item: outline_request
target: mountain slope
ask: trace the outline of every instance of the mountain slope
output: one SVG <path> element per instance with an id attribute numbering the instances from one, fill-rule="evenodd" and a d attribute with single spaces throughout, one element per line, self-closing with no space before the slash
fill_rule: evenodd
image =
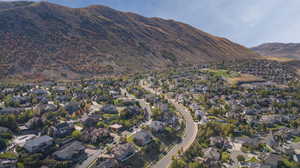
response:
<path id="1" fill-rule="evenodd" d="M 241 59 L 258 56 L 254 52 L 240 45 L 233 43 L 226 39 L 213 36 L 185 24 L 170 20 L 166 20 L 158 18 L 147 18 L 131 13 L 120 12 L 104 6 L 93 6 L 77 9 L 69 8 L 45 2 L 31 3 L 15 6 L 11 5 L 7 7 L 0 8 L 0 77 L 11 75 L 19 75 L 27 77 L 68 78 L 78 78 L 81 76 L 90 76 L 117 73 L 137 72 L 143 70 L 152 70 L 165 68 L 170 66 L 189 65 L 204 62 L 237 59 Z"/>
<path id="2" fill-rule="evenodd" d="M 25 7 L 34 3 L 35 2 L 25 1 L 14 1 L 10 2 L 6 1 L 0 1 L 0 10 L 4 10 L 16 8 Z"/>
<path id="3" fill-rule="evenodd" d="M 263 56 L 270 56 L 275 57 L 290 58 L 300 60 L 300 44 L 298 43 L 266 43 L 253 48 L 251 49 Z"/>

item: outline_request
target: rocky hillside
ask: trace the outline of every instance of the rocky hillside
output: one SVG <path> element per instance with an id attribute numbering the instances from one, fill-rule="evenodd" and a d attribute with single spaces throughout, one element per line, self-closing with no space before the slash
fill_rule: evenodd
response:
<path id="1" fill-rule="evenodd" d="M 136 14 L 117 11 L 108 7 L 100 6 L 91 6 L 84 8 L 75 9 L 44 2 L 33 3 L 27 2 L 17 2 L 11 3 L 0 3 L 0 77 L 15 76 L 20 76 L 28 78 L 66 78 L 71 79 L 90 76 L 117 74 L 147 70 L 157 70 L 170 67 L 179 66 L 186 66 L 206 62 L 250 58 L 258 56 L 254 52 L 240 45 L 234 43 L 226 39 L 214 36 L 201 31 L 186 24 L 177 22 L 172 20 L 166 20 L 158 18 L 147 18 Z"/>
<path id="2" fill-rule="evenodd" d="M 253 48 L 252 49 L 258 53 L 263 56 L 270 56 L 275 57 L 290 58 L 300 60 L 300 43 L 266 43 Z"/>

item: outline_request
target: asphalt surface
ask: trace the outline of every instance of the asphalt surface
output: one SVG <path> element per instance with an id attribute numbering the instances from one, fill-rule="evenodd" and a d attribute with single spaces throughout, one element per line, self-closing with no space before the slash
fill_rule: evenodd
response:
<path id="1" fill-rule="evenodd" d="M 186 126 L 185 129 L 183 138 L 181 142 L 173 147 L 164 157 L 151 167 L 154 168 L 167 168 L 171 165 L 173 157 L 178 155 L 178 152 L 181 151 L 185 152 L 193 143 L 196 138 L 198 130 L 198 127 L 196 123 L 194 122 L 192 117 L 190 113 L 187 109 L 187 108 L 182 105 L 177 103 L 174 99 L 168 98 L 167 99 L 168 101 L 175 106 L 175 107 L 182 115 L 185 121 Z M 143 85 L 141 85 L 143 88 L 155 94 L 160 94 L 147 86 Z"/>

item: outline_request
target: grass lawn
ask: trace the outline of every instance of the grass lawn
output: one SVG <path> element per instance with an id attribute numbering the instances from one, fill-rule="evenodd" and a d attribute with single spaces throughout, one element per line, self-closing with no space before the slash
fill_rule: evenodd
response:
<path id="1" fill-rule="evenodd" d="M 126 140 L 127 140 L 128 143 L 134 143 L 133 138 L 134 140 L 134 135 L 130 135 L 132 136 L 128 136 Z"/>
<path id="2" fill-rule="evenodd" d="M 241 82 L 252 82 L 259 81 L 263 81 L 263 79 L 255 76 L 254 75 L 246 74 L 241 74 L 241 75 L 234 77 L 227 78 L 228 83 L 233 85 L 237 84 Z"/>
<path id="3" fill-rule="evenodd" d="M 239 74 L 235 72 L 231 72 L 227 70 L 217 69 L 219 70 L 211 69 L 208 69 L 204 70 L 204 71 L 212 73 L 216 76 L 219 77 L 229 78 L 238 76 Z"/>
<path id="4" fill-rule="evenodd" d="M 293 142 L 296 143 L 300 142 L 300 137 L 298 136 L 296 137 L 294 137 Z"/>
<path id="5" fill-rule="evenodd" d="M 16 154 L 9 152 L 5 153 L 0 154 L 0 159 L 16 159 L 17 158 Z"/>
<path id="6" fill-rule="evenodd" d="M 284 62 L 282 63 L 293 61 L 296 59 L 289 58 L 277 57 L 267 56 L 263 56 L 258 59 L 272 60 L 270 61 Z"/>
<path id="7" fill-rule="evenodd" d="M 103 114 L 103 117 L 106 119 L 110 119 L 111 120 L 120 118 L 119 117 L 119 115 L 117 114 Z"/>

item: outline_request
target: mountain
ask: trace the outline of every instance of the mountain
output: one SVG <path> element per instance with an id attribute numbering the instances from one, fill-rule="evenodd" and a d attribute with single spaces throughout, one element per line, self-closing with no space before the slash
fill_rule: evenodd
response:
<path id="1" fill-rule="evenodd" d="M 215 61 L 252 58 L 258 56 L 255 52 L 231 41 L 211 35 L 186 24 L 171 20 L 167 20 L 159 18 L 148 18 L 132 13 L 126 12 L 122 12 L 103 6 L 91 6 L 84 8 L 70 8 L 46 2 L 0 2 L 0 77 L 4 77 L 15 76 L 29 78 L 63 78 L 72 79 L 79 78 L 83 76 L 94 76 L 116 74 L 124 74 L 130 72 L 138 72 L 146 70 L 158 70 L 170 67 L 184 66 Z"/>
<path id="2" fill-rule="evenodd" d="M 289 58 L 293 59 L 300 60 L 300 43 L 266 43 L 253 48 L 251 49 L 263 56 L 269 56 L 276 57 Z"/>

